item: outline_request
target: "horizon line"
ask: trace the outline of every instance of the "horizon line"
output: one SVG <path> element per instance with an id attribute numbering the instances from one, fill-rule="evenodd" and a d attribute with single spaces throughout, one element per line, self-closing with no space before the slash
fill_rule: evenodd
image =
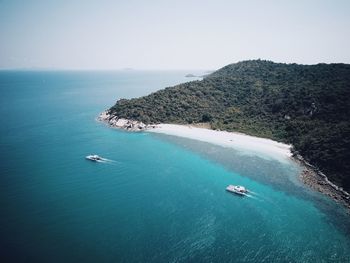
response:
<path id="1" fill-rule="evenodd" d="M 77 68 L 43 67 L 23 67 L 1 68 L 0 66 L 0 71 L 127 71 L 184 71 L 210 71 L 217 70 L 229 65 L 238 63 L 242 62 L 253 61 L 263 61 L 270 62 L 278 64 L 288 64 L 307 65 L 330 64 L 350 64 L 346 62 L 328 62 L 308 63 L 286 62 L 272 61 L 274 60 L 266 59 L 256 58 L 254 59 L 247 59 L 241 60 L 223 65 L 216 68 L 158 68 L 136 68 L 132 67 L 110 68 Z"/>

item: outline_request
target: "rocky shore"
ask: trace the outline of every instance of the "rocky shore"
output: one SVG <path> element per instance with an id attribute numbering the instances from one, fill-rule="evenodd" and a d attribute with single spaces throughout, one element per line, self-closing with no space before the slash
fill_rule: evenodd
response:
<path id="1" fill-rule="evenodd" d="M 104 111 L 98 116 L 98 120 L 106 123 L 110 126 L 116 128 L 124 129 L 128 131 L 142 131 L 154 128 L 157 126 L 155 125 L 147 125 L 142 122 L 121 118 L 116 117 L 118 116 L 111 115 L 108 111 Z"/>
<path id="2" fill-rule="evenodd" d="M 303 157 L 296 153 L 293 156 L 295 161 L 304 168 L 299 177 L 302 182 L 306 185 L 312 189 L 321 193 L 331 198 L 337 202 L 341 204 L 347 208 L 348 213 L 350 213 L 350 194 L 341 188 L 329 181 L 326 175 L 322 173 L 319 169 L 307 162 Z"/>

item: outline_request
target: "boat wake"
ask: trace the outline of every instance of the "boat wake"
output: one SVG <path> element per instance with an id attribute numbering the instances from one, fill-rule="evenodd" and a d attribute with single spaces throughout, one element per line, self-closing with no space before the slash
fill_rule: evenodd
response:
<path id="1" fill-rule="evenodd" d="M 106 162 L 113 163 L 121 163 L 118 161 L 104 158 L 102 159 Z"/>
<path id="2" fill-rule="evenodd" d="M 250 191 L 245 195 L 250 198 L 251 198 L 260 202 L 269 203 L 267 204 L 275 205 L 275 203 L 270 197 L 261 195 L 255 192 Z"/>
<path id="3" fill-rule="evenodd" d="M 105 158 L 100 158 L 102 159 L 97 161 L 100 163 L 104 163 L 114 165 L 116 165 L 122 163 L 118 161 Z"/>
<path id="4" fill-rule="evenodd" d="M 264 201 L 258 193 L 248 190 L 248 193 L 244 196 L 246 196 L 253 199 L 260 201 Z"/>
<path id="5" fill-rule="evenodd" d="M 247 194 L 245 194 L 245 196 L 256 200 L 260 200 L 260 201 L 262 200 L 253 195 Z"/>
<path id="6" fill-rule="evenodd" d="M 100 157 L 102 156 L 94 155 L 89 155 L 85 157 L 85 159 L 95 162 L 101 163 L 105 163 L 115 165 L 120 162 L 106 158 Z"/>

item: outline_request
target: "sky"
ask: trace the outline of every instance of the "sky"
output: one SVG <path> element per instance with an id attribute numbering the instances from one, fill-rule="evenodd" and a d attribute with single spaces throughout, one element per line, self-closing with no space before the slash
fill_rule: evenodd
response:
<path id="1" fill-rule="evenodd" d="M 121 69 L 125 68 L 144 69 L 216 69 L 231 63 L 251 59 L 265 59 L 278 62 L 308 64 L 325 63 L 350 63 L 350 1 L 344 0 L 209 0 L 194 1 L 186 0 L 167 1 L 153 0 L 136 0 L 114 1 L 98 0 L 94 1 L 84 0 L 79 1 L 51 0 L 0 0 L 0 69 L 28 68 L 33 69 Z"/>

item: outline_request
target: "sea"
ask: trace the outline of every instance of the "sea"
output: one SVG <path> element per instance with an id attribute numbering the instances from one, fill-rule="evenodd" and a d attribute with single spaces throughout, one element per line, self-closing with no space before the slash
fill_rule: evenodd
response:
<path id="1" fill-rule="evenodd" d="M 120 98 L 132 98 L 146 95 L 160 89 L 196 79 L 185 78 L 186 74 L 196 72 L 174 71 L 150 71 L 122 70 L 118 71 L 0 71 L 0 262 L 227 262 L 350 262 L 350 223 L 349 216 L 341 205 L 303 186 L 298 179 L 301 168 L 291 161 L 283 162 L 206 143 L 172 136 L 142 132 L 136 133 L 113 129 L 96 120 L 99 113 L 113 105 Z M 252 191 L 248 196 L 242 197 L 228 193 L 224 189 L 230 184 L 243 185 Z M 85 159 L 88 154 L 97 154 L 107 159 L 102 162 L 92 162 Z"/>

